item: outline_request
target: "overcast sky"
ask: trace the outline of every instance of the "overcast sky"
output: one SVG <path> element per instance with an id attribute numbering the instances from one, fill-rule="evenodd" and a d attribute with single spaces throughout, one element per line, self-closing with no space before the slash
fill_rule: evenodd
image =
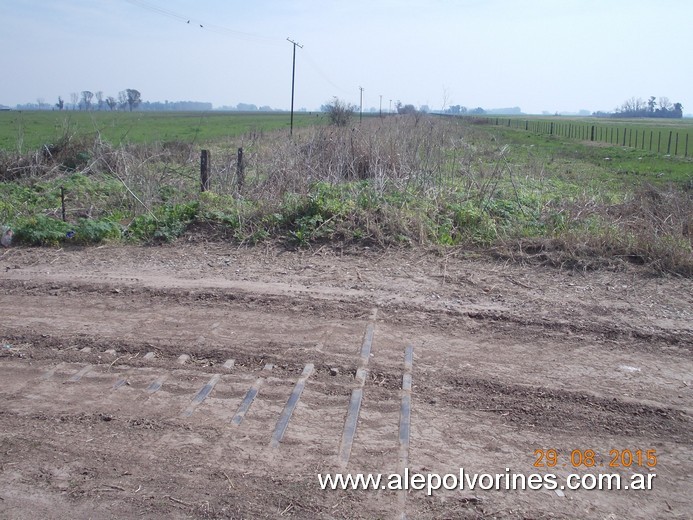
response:
<path id="1" fill-rule="evenodd" d="M 397 101 L 439 109 L 444 105 L 491 108 L 519 106 L 526 113 L 587 110 L 612 110 L 630 97 L 665 96 L 684 105 L 684 113 L 693 113 L 693 3 L 689 0 L 173 0 L 0 0 L 0 71 L 0 104 L 12 106 L 41 99 L 54 104 L 59 95 L 69 101 L 71 92 L 100 91 L 117 97 L 117 92 L 131 87 L 140 91 L 144 101 L 207 101 L 217 107 L 241 102 L 286 109 L 290 107 L 292 46 L 287 36 L 305 46 L 296 55 L 296 108 L 315 109 L 335 96 L 359 105 L 359 86 L 364 88 L 364 108 L 379 107 L 381 94 L 384 110 Z"/>

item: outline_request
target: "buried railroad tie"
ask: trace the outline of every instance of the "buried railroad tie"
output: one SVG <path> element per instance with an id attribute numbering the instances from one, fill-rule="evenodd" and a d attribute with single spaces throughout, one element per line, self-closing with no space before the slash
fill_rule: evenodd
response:
<path id="1" fill-rule="evenodd" d="M 77 382 L 93 368 L 93 365 L 88 365 L 86 366 L 76 373 L 66 381 L 64 382 Z"/>
<path id="2" fill-rule="evenodd" d="M 44 381 L 52 378 L 56 371 L 64 366 L 63 362 L 60 363 L 46 372 L 40 377 L 40 380 Z"/>
<path id="3" fill-rule="evenodd" d="M 315 366 L 311 363 L 306 365 L 293 390 L 286 404 L 278 421 L 269 446 L 273 448 L 278 448 L 283 437 L 294 410 L 305 387 L 306 382 L 312 373 Z"/>
<path id="4" fill-rule="evenodd" d="M 117 379 L 112 388 L 112 390 L 116 390 L 121 387 L 127 384 L 128 383 L 127 379 L 123 378 L 118 378 L 120 379 Z"/>
<path id="5" fill-rule="evenodd" d="M 248 391 L 243 401 L 231 421 L 232 425 L 239 426 L 241 423 L 245 415 L 249 409 L 258 393 L 265 379 L 261 377 L 256 380 Z M 273 366 L 272 364 L 266 364 L 260 373 L 267 373 L 272 370 Z"/>
<path id="6" fill-rule="evenodd" d="M 147 387 L 146 392 L 151 394 L 157 392 L 161 388 L 166 377 L 165 375 L 162 375 L 153 382 Z"/>
<path id="7" fill-rule="evenodd" d="M 401 471 L 408 466 L 408 455 L 410 440 L 411 395 L 412 391 L 413 346 L 407 346 L 405 353 L 405 370 L 402 381 L 402 396 L 400 414 L 399 436 L 400 454 L 399 452 L 400 466 Z"/>
<path id="8" fill-rule="evenodd" d="M 358 368 L 355 378 L 359 385 L 357 388 L 353 389 L 345 422 L 339 453 L 339 463 L 342 468 L 346 467 L 349 460 L 357 425 L 363 394 L 363 389 L 368 371 L 364 368 Z"/>
<path id="9" fill-rule="evenodd" d="M 409 345 L 405 350 L 404 373 L 402 379 L 402 396 L 400 412 L 399 437 L 399 471 L 401 475 L 404 475 L 408 466 L 408 461 L 410 441 L 411 406 L 413 359 L 413 346 Z M 399 493 L 399 505 L 401 512 L 400 519 L 406 519 L 406 498 L 407 492 L 404 487 Z"/>
<path id="10" fill-rule="evenodd" d="M 372 344 L 374 333 L 374 327 L 373 323 L 369 323 L 367 326 L 363 342 L 360 353 L 360 358 L 361 366 L 367 365 L 369 360 Z"/>
<path id="11" fill-rule="evenodd" d="M 192 400 L 189 406 L 180 414 L 184 417 L 190 417 L 198 405 L 203 402 L 220 379 L 221 375 L 215 374 L 209 381 L 209 382 L 202 387 Z"/>

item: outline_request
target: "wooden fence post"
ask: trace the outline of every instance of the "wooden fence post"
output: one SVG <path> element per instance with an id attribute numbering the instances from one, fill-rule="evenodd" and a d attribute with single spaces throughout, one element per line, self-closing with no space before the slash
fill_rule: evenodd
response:
<path id="1" fill-rule="evenodd" d="M 675 150 L 674 154 L 675 156 L 678 155 L 678 148 L 679 138 L 679 134 L 677 131 L 676 135 L 675 144 Z"/>
<path id="2" fill-rule="evenodd" d="M 673 131 L 670 131 L 669 134 L 667 149 L 667 155 L 670 155 L 671 150 L 671 146 L 672 138 Z"/>
<path id="3" fill-rule="evenodd" d="M 686 134 L 685 147 L 685 153 L 684 157 L 688 157 L 688 150 L 689 138 L 689 134 Z"/>
<path id="4" fill-rule="evenodd" d="M 60 188 L 61 203 L 62 217 L 62 221 L 66 223 L 66 217 L 65 196 L 65 189 L 62 185 Z"/>
<path id="5" fill-rule="evenodd" d="M 210 153 L 208 150 L 201 150 L 200 166 L 201 192 L 206 192 L 209 188 L 209 175 Z"/>
<path id="6" fill-rule="evenodd" d="M 243 151 L 243 147 L 238 148 L 237 155 L 237 183 L 238 193 L 241 194 L 244 184 L 245 177 L 244 170 Z"/>

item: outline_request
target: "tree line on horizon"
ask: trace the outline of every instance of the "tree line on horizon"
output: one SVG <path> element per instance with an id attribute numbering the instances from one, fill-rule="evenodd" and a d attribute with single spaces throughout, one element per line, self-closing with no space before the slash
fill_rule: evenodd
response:
<path id="1" fill-rule="evenodd" d="M 60 95 L 53 108 L 60 110 L 72 108 L 72 110 L 83 110 L 87 111 L 94 110 L 123 110 L 128 109 L 131 111 L 139 106 L 142 101 L 140 92 L 135 89 L 127 89 L 119 92 L 117 98 L 113 96 L 105 96 L 102 91 L 93 92 L 88 90 L 82 91 L 81 95 L 74 92 L 70 94 L 70 99 L 71 103 L 67 104 Z M 38 99 L 38 108 L 42 109 L 49 106 L 44 103 L 42 99 Z"/>
<path id="2" fill-rule="evenodd" d="M 596 112 L 592 115 L 599 117 L 630 118 L 683 118 L 683 105 L 679 102 L 671 103 L 668 97 L 660 97 L 650 96 L 646 102 L 641 98 L 632 97 L 614 110 L 612 113 Z"/>

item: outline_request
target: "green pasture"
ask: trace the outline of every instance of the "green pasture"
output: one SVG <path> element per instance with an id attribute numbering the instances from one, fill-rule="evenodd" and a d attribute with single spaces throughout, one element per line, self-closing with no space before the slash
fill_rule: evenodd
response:
<path id="1" fill-rule="evenodd" d="M 419 115 L 356 119 L 348 127 L 304 128 L 327 123 L 324 117 L 303 113 L 295 115 L 295 126 L 306 129 L 289 138 L 289 114 L 268 113 L 156 113 L 8 112 L 0 114 L 2 145 L 10 151 L 0 155 L 0 224 L 11 227 L 17 245 L 83 245 L 111 241 L 161 242 L 174 240 L 187 232 L 204 232 L 214 239 L 249 244 L 275 239 L 291 247 L 310 247 L 328 241 L 386 246 L 459 247 L 470 254 L 489 254 L 498 258 L 585 269 L 634 263 L 648 265 L 654 271 L 693 276 L 693 252 L 690 231 L 693 224 L 693 158 L 561 134 L 558 125 L 573 125 L 572 130 L 600 125 L 614 129 L 637 128 L 640 137 L 651 132 L 690 131 L 687 122 L 597 121 L 576 118 L 534 119 L 515 118 L 498 125 L 486 118 L 443 117 Z M 212 151 L 208 189 L 201 194 L 200 165 L 194 153 L 203 147 Z M 34 153 L 44 144 L 63 140 L 67 135 L 71 144 L 51 154 Z M 239 164 L 234 147 L 224 146 L 228 137 L 247 151 Z M 541 126 L 553 122 L 554 132 L 543 132 Z M 97 134 L 110 145 L 92 139 Z M 168 141 L 186 146 L 165 146 Z"/>
<path id="2" fill-rule="evenodd" d="M 285 129 L 288 133 L 290 124 L 290 114 L 282 112 L 259 113 L 217 112 L 98 112 L 69 111 L 0 111 L 0 150 L 24 153 L 37 149 L 46 144 L 54 143 L 65 137 L 90 137 L 100 135 L 101 139 L 117 146 L 126 143 L 139 144 L 180 141 L 188 143 L 202 143 L 221 140 L 249 133 L 265 132 Z M 299 112 L 294 114 L 294 127 L 311 125 L 323 120 L 320 114 Z"/>
<path id="3" fill-rule="evenodd" d="M 651 118 L 623 119 L 555 117 L 491 117 L 486 119 L 492 125 L 544 135 L 616 146 L 620 146 L 657 154 L 681 157 L 693 157 L 693 119 L 655 119 Z"/>

